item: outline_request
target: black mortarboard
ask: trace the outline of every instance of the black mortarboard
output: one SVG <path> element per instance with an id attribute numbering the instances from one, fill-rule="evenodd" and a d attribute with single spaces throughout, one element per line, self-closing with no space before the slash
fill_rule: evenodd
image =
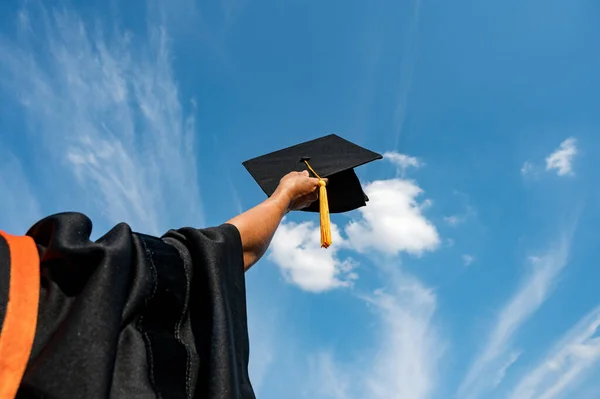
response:
<path id="1" fill-rule="evenodd" d="M 326 136 L 263 155 L 243 162 L 244 166 L 267 195 L 272 196 L 282 177 L 293 171 L 303 171 L 309 169 L 319 177 L 328 179 L 326 198 L 328 206 L 328 212 L 335 213 L 347 212 L 366 205 L 368 199 L 353 168 L 382 158 L 382 155 L 361 147 L 334 134 Z M 312 212 L 320 212 L 323 219 L 323 204 L 321 200 L 320 204 L 314 203 L 309 207 L 302 210 Z"/>

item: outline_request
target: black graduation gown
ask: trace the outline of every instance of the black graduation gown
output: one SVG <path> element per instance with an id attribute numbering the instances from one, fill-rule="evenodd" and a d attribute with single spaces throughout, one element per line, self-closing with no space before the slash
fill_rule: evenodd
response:
<path id="1" fill-rule="evenodd" d="M 158 398 L 255 399 L 248 374 L 249 349 L 242 244 L 237 228 L 229 224 L 203 229 L 185 228 L 169 231 L 160 238 L 132 232 L 127 224 L 119 224 L 95 242 L 90 240 L 92 222 L 80 213 L 65 213 L 48 217 L 35 224 L 27 233 L 37 244 L 40 256 L 41 281 L 38 322 L 32 353 L 17 398 Z"/>

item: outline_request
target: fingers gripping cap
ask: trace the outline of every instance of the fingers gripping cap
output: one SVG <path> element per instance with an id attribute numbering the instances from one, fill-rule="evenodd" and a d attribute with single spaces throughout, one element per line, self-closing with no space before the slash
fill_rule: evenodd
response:
<path id="1" fill-rule="evenodd" d="M 330 213 L 340 213 L 350 211 L 366 205 L 368 199 L 363 190 L 354 168 L 382 158 L 382 155 L 361 147 L 334 134 L 326 136 L 269 153 L 243 162 L 244 166 L 255 180 L 267 196 L 271 196 L 276 189 L 282 177 L 293 171 L 303 171 L 312 169 L 311 174 L 319 174 L 315 177 L 327 178 L 327 196 Z M 320 212 L 320 203 L 314 203 L 309 207 L 302 211 L 315 212 Z"/>
<path id="2" fill-rule="evenodd" d="M 302 211 L 320 212 L 321 240 L 321 247 L 328 248 L 332 242 L 330 223 L 330 213 L 338 213 L 350 211 L 366 205 L 367 198 L 353 169 L 374 160 L 381 159 L 381 155 L 361 147 L 336 135 L 329 135 L 273 152 L 244 162 L 243 164 L 265 193 L 270 196 L 274 193 L 282 177 L 291 172 L 309 170 L 315 177 L 319 178 L 319 202 L 312 204 Z M 322 178 L 327 178 L 328 184 L 326 185 Z"/>

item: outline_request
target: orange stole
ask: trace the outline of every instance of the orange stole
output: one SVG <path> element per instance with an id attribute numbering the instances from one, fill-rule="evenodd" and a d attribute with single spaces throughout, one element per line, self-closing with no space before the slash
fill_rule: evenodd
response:
<path id="1" fill-rule="evenodd" d="M 0 399 L 14 399 L 18 390 L 30 356 L 35 335 L 38 313 L 40 282 L 39 257 L 36 245 L 32 238 L 28 236 L 13 236 L 0 231 L 0 235 L 5 239 L 9 247 L 10 259 L 10 278 L 7 309 L 0 334 Z"/>

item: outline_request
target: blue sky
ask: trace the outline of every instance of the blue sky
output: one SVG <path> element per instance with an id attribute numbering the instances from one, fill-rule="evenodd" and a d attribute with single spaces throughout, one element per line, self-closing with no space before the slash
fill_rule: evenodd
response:
<path id="1" fill-rule="evenodd" d="M 414 0 L 404 2 L 195 0 L 82 2 L 8 0 L 0 3 L 0 229 L 19 234 L 44 215 L 67 210 L 84 212 L 95 221 L 95 238 L 122 220 L 141 232 L 159 234 L 172 227 L 217 225 L 265 198 L 241 164 L 242 160 L 333 132 L 385 155 L 385 159 L 357 169 L 371 200 L 366 208 L 333 217 L 335 241 L 327 251 L 318 248 L 318 220 L 308 214 L 290 214 L 281 226 L 266 257 L 247 274 L 252 379 L 259 398 L 324 398 L 591 399 L 600 397 L 600 317 L 598 227 L 600 220 L 600 191 L 597 186 L 600 116 L 600 4 L 589 0 L 509 0 L 501 2 Z"/>

